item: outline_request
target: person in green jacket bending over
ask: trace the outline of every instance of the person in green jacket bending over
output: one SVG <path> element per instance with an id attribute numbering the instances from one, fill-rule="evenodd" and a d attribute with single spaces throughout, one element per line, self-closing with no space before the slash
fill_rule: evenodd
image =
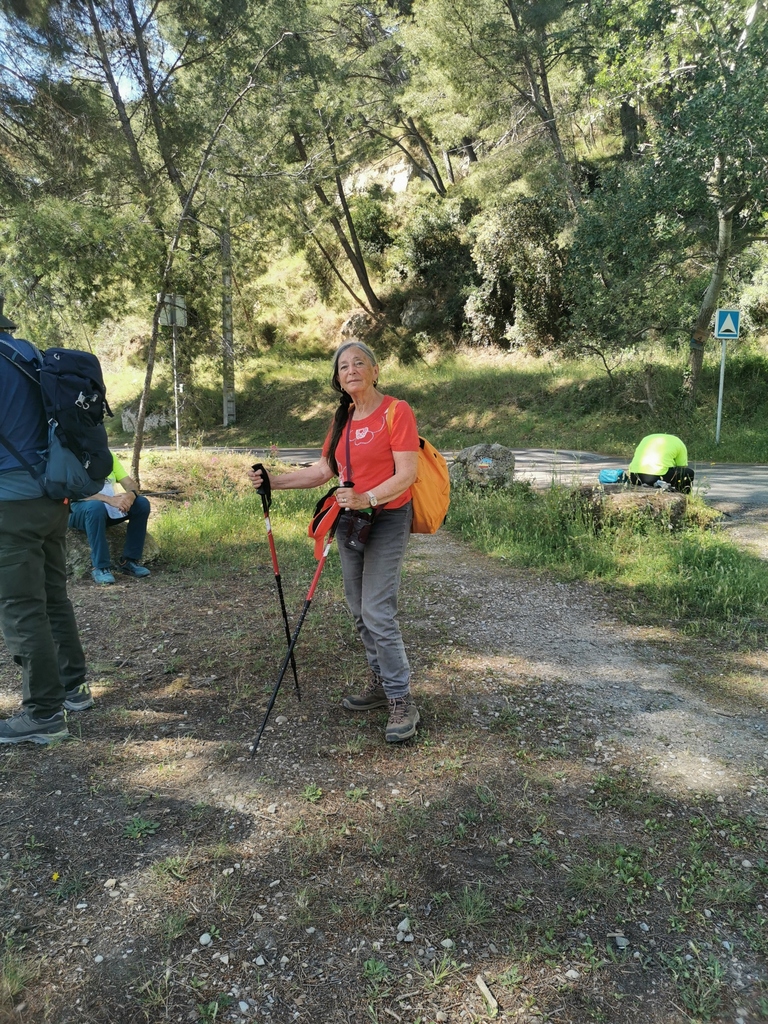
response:
<path id="1" fill-rule="evenodd" d="M 695 472 L 687 466 L 688 456 L 686 446 L 679 437 L 667 434 L 652 434 L 643 438 L 635 450 L 629 469 L 630 483 L 636 485 L 656 486 L 658 481 L 665 481 L 671 488 L 684 493 L 690 493 Z"/>

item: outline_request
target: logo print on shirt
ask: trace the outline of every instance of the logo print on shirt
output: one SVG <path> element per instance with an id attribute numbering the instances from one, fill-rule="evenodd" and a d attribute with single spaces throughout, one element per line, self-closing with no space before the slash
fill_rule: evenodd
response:
<path id="1" fill-rule="evenodd" d="M 354 432 L 353 439 L 356 446 L 364 445 L 372 442 L 385 424 L 385 417 L 382 417 L 380 425 L 376 431 L 368 427 L 364 427 L 356 428 Z"/>

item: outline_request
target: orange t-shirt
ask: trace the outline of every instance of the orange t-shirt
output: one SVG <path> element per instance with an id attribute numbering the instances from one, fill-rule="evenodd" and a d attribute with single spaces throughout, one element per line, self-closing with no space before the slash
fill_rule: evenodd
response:
<path id="1" fill-rule="evenodd" d="M 366 493 L 394 475 L 393 452 L 419 451 L 419 438 L 415 417 L 408 403 L 385 395 L 381 404 L 373 413 L 364 419 L 354 420 L 350 417 L 342 432 L 335 454 L 341 481 L 352 480 L 357 493 Z M 386 507 L 392 509 L 401 507 L 411 500 L 410 488 L 397 498 L 386 503 Z M 387 424 L 387 412 L 391 404 L 397 401 L 390 434 Z M 323 455 L 328 457 L 331 434 L 330 430 L 323 445 Z M 346 465 L 346 445 L 349 428 L 350 466 Z"/>

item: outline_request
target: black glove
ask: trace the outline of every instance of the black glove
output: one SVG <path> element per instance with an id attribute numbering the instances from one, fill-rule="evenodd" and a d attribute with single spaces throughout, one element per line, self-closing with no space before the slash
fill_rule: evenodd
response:
<path id="1" fill-rule="evenodd" d="M 262 480 L 261 484 L 257 489 L 257 493 L 262 497 L 262 501 L 266 511 L 268 512 L 271 506 L 271 484 L 268 472 L 260 462 L 251 466 L 254 472 L 261 472 L 262 476 Z"/>

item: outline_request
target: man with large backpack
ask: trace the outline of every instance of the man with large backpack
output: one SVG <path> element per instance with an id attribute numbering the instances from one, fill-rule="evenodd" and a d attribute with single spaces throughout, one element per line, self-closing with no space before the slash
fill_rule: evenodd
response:
<path id="1" fill-rule="evenodd" d="M 49 743 L 69 737 L 65 710 L 80 711 L 92 706 L 93 700 L 86 678 L 86 665 L 74 613 L 66 588 L 66 535 L 70 504 L 45 496 L 41 477 L 36 477 L 27 467 L 42 467 L 49 431 L 39 385 L 25 373 L 18 372 L 12 356 L 0 360 L 0 390 L 4 398 L 0 406 L 0 472 L 0 625 L 8 650 L 22 670 L 22 708 L 0 724 L 0 743 Z M 31 365 L 40 361 L 40 353 L 30 342 L 12 337 L 17 325 L 0 313 L 0 342 L 5 353 L 16 352 L 19 361 Z"/>

